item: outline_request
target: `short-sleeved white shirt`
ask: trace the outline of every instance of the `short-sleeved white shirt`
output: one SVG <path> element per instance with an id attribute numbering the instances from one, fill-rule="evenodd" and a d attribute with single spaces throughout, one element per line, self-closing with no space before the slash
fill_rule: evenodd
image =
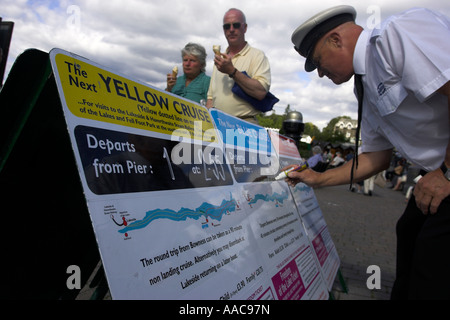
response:
<path id="1" fill-rule="evenodd" d="M 362 149 L 366 152 L 386 150 L 394 147 L 406 158 L 423 169 L 429 171 L 437 169 L 443 162 L 450 136 L 448 101 L 446 97 L 435 92 L 450 80 L 450 19 L 438 13 L 423 8 L 414 8 L 389 18 L 380 27 L 370 31 L 363 31 L 357 42 L 353 62 L 355 73 L 363 75 L 364 93 L 363 115 L 361 125 Z"/>

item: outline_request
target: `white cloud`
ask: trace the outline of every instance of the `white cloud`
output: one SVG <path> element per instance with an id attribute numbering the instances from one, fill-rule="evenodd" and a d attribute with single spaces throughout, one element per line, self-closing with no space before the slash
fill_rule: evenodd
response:
<path id="1" fill-rule="evenodd" d="M 126 1 L 112 0 L 105 1 L 95 0 L 2 0 L 0 15 L 5 21 L 14 21 L 15 25 L 8 63 L 8 71 L 17 56 L 27 48 L 36 48 L 46 51 L 56 47 L 78 54 L 120 73 L 161 88 L 165 87 L 165 76 L 175 64 L 181 65 L 180 49 L 188 42 L 198 42 L 206 48 L 208 55 L 206 71 L 210 75 L 212 68 L 212 44 L 219 44 L 226 48 L 226 42 L 221 28 L 223 15 L 228 8 L 237 7 L 245 12 L 249 26 L 246 37 L 250 44 L 263 50 L 270 60 L 273 80 L 271 90 L 281 100 L 275 108 L 277 113 L 282 113 L 288 104 L 294 109 L 302 112 L 305 122 L 312 122 L 322 129 L 333 118 L 340 115 L 348 115 L 356 119 L 356 102 L 351 82 L 336 87 L 328 78 L 320 79 L 316 73 L 307 74 L 303 70 L 304 59 L 296 53 L 290 40 L 291 34 L 300 23 L 319 11 L 341 3 L 334 0 L 303 1 L 293 0 L 276 1 L 260 0 L 220 0 L 216 1 L 196 0 L 130 0 Z M 450 15 L 450 3 L 440 0 L 402 0 L 394 1 L 376 0 L 366 1 L 350 0 L 345 2 L 356 7 L 358 14 L 357 22 L 366 28 L 392 14 L 414 6 L 425 6 Z"/>

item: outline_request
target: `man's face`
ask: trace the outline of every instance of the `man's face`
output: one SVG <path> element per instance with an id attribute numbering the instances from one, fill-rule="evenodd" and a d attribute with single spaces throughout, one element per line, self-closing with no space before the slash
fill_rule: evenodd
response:
<path id="1" fill-rule="evenodd" d="M 319 77 L 326 76 L 336 84 L 341 84 L 348 81 L 353 76 L 353 58 L 349 51 L 337 44 L 336 39 L 332 39 L 332 37 L 324 37 L 317 43 L 313 53 L 312 60 L 317 69 Z"/>
<path id="2" fill-rule="evenodd" d="M 230 11 L 225 15 L 223 23 L 224 23 L 224 33 L 229 45 L 231 46 L 240 45 L 245 43 L 245 33 L 247 29 L 247 25 L 244 23 L 243 18 L 239 12 L 234 11 Z M 238 28 L 237 24 L 240 24 Z"/>

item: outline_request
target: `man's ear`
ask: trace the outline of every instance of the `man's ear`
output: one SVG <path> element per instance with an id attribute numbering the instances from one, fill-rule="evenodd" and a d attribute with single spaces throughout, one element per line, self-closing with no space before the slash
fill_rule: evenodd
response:
<path id="1" fill-rule="evenodd" d="M 343 47 L 342 46 L 342 38 L 340 34 L 336 32 L 334 32 L 329 35 L 328 40 L 330 43 L 332 45 L 337 48 Z"/>

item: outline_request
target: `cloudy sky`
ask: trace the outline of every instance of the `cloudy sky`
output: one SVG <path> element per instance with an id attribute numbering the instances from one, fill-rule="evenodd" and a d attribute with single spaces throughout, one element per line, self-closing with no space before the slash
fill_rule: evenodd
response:
<path id="1" fill-rule="evenodd" d="M 304 122 L 312 122 L 321 129 L 334 117 L 344 115 L 357 119 L 357 107 L 351 81 L 339 86 L 334 85 L 328 78 L 320 79 L 316 72 L 306 73 L 303 68 L 304 60 L 294 50 L 290 40 L 292 32 L 305 20 L 316 13 L 329 7 L 341 4 L 352 4 L 358 12 L 357 23 L 367 29 L 393 14 L 415 6 L 428 7 L 450 16 L 450 2 L 446 0 L 354 0 L 342 1 L 320 0 L 163 0 L 102 0 L 1 0 L 0 15 L 4 21 L 14 21 L 15 24 L 5 78 L 17 56 L 30 47 L 48 51 L 56 47 L 78 54 L 127 77 L 145 82 L 161 89 L 165 88 L 165 77 L 175 64 L 181 68 L 181 49 L 187 42 L 196 42 L 203 45 L 208 53 L 206 73 L 211 75 L 213 63 L 212 44 L 219 44 L 225 49 L 227 45 L 222 29 L 222 19 L 226 10 L 233 7 L 243 10 L 247 18 L 248 27 L 246 38 L 251 45 L 263 50 L 269 58 L 272 74 L 271 91 L 281 100 L 275 107 L 276 114 L 282 114 L 287 105 L 303 114 Z"/>

